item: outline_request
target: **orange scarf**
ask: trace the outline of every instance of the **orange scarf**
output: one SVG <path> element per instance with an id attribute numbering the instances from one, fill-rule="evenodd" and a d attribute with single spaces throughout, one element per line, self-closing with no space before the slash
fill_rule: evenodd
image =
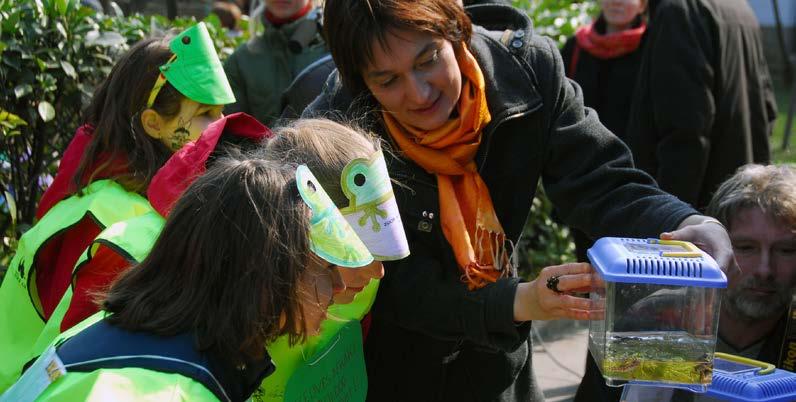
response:
<path id="1" fill-rule="evenodd" d="M 458 264 L 463 273 L 462 279 L 472 291 L 509 274 L 509 258 L 504 245 L 505 233 L 496 215 L 488 189 L 478 172 L 474 157 L 481 141 L 483 128 L 490 122 L 491 118 L 486 101 L 484 77 L 476 61 L 465 45 L 456 56 L 463 78 L 462 90 L 458 103 L 459 117 L 450 120 L 442 126 L 429 132 L 404 126 L 389 113 L 382 112 L 389 133 L 406 156 L 437 177 L 442 228 L 448 243 L 452 246 Z"/>

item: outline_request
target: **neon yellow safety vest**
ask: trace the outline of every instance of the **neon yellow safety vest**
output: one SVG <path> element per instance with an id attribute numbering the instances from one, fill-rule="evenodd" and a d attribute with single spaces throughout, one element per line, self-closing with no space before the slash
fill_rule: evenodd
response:
<path id="1" fill-rule="evenodd" d="M 365 370 L 360 321 L 370 309 L 375 299 L 379 284 L 379 280 L 373 280 L 348 304 L 333 304 L 328 311 L 328 318 L 322 323 L 320 335 L 308 338 L 306 343 L 290 346 L 286 336 L 281 337 L 266 347 L 276 367 L 276 371 L 265 379 L 252 399 L 258 402 L 293 401 L 333 401 L 340 402 L 353 401 L 360 402 L 365 400 L 367 389 L 367 375 Z"/>
<path id="2" fill-rule="evenodd" d="M 144 214 L 122 221 L 113 224 L 101 232 L 81 256 L 73 270 L 73 278 L 83 265 L 89 262 L 94 256 L 101 245 L 112 247 L 132 264 L 140 262 L 147 256 L 165 223 L 164 218 L 157 212 L 153 210 Z M 72 298 L 72 287 L 70 286 L 45 324 L 31 351 L 32 356 L 36 356 L 42 353 L 45 349 L 60 333 L 61 324 L 71 302 Z"/>
<path id="3" fill-rule="evenodd" d="M 0 287 L 0 369 L 0 393 L 8 388 L 19 376 L 22 366 L 29 360 L 43 352 L 45 348 L 59 332 L 61 322 L 71 299 L 72 291 L 68 289 L 49 321 L 45 323 L 35 281 L 36 275 L 36 255 L 41 246 L 54 237 L 77 224 L 88 215 L 103 231 L 82 255 L 76 266 L 78 268 L 92 257 L 101 243 L 120 251 L 124 255 L 136 259 L 147 254 L 162 225 L 163 220 L 144 197 L 127 191 L 118 183 L 107 179 L 94 182 L 84 188 L 83 194 L 75 195 L 59 202 L 35 225 L 20 238 L 18 248 Z M 113 225 L 126 220 L 129 224 Z M 143 224 L 156 225 L 151 228 Z"/>
<path id="4" fill-rule="evenodd" d="M 200 382 L 180 374 L 163 372 L 134 367 L 125 368 L 102 368 L 88 372 L 68 371 L 46 387 L 46 389 L 34 400 L 38 401 L 83 402 L 127 401 L 131 402 L 144 401 L 158 402 L 163 401 L 191 401 L 208 402 L 220 400 Z M 55 338 L 51 345 L 57 344 L 76 335 L 105 317 L 106 313 L 101 310 Z M 33 397 L 23 392 L 23 397 Z"/>

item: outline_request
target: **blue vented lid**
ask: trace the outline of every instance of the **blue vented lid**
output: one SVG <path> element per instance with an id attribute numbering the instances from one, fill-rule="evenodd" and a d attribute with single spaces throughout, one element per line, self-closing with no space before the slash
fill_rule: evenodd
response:
<path id="1" fill-rule="evenodd" d="M 722 353 L 715 353 L 712 383 L 704 395 L 710 397 L 724 401 L 769 402 L 791 402 L 796 400 L 796 374 L 785 370 L 775 369 L 773 365 Z"/>
<path id="2" fill-rule="evenodd" d="M 605 237 L 598 240 L 587 252 L 588 258 L 595 269 L 605 281 L 629 283 L 637 283 L 699 287 L 723 288 L 727 287 L 727 278 L 713 258 L 689 242 L 652 239 L 644 239 Z"/>

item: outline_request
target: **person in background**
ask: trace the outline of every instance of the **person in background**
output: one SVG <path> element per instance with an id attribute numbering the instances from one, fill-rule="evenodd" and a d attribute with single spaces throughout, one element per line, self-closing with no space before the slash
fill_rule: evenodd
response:
<path id="1" fill-rule="evenodd" d="M 568 39 L 562 50 L 562 55 L 567 77 L 577 82 L 581 87 L 584 99 L 584 105 L 592 108 L 597 112 L 601 122 L 613 133 L 621 139 L 625 138 L 626 128 L 638 71 L 640 65 L 642 40 L 646 28 L 647 20 L 646 10 L 647 0 L 600 0 L 600 13 L 595 21 L 589 25 L 578 28 L 575 35 Z"/>
<path id="2" fill-rule="evenodd" d="M 242 33 L 238 27 L 238 25 L 242 15 L 241 10 L 237 4 L 233 2 L 221 1 L 215 1 L 212 6 L 211 13 L 216 15 L 218 17 L 222 27 L 226 29 L 227 35 L 235 37 L 242 35 Z"/>
<path id="3" fill-rule="evenodd" d="M 282 113 L 282 94 L 298 74 L 306 67 L 328 53 L 321 33 L 320 8 L 315 7 L 311 0 L 286 0 L 263 2 L 251 17 L 252 24 L 260 18 L 265 26 L 264 32 L 239 47 L 225 62 L 224 67 L 237 100 L 225 108 L 226 113 L 245 112 L 253 116 L 266 125 L 271 125 Z"/>
<path id="4" fill-rule="evenodd" d="M 171 39 L 155 38 L 143 40 L 133 46 L 116 64 L 105 81 L 98 87 L 86 112 L 86 124 L 80 127 L 64 153 L 56 177 L 39 202 L 37 213 L 38 222 L 20 239 L 19 246 L 0 288 L 0 371 L 0 392 L 17 378 L 23 363 L 38 354 L 57 334 L 96 312 L 91 293 L 103 288 L 138 255 L 137 249 L 151 246 L 152 236 L 126 235 L 121 230 L 110 237 L 103 235 L 106 229 L 121 221 L 141 217 L 160 219 L 147 198 L 151 193 L 149 186 L 158 171 L 174 153 L 187 143 L 197 139 L 208 125 L 222 117 L 222 106 L 235 100 L 206 28 L 202 22 Z"/>
<path id="5" fill-rule="evenodd" d="M 758 22 L 746 0 L 650 0 L 650 22 L 646 35 L 638 78 L 630 109 L 626 138 L 637 166 L 654 177 L 661 188 L 700 210 L 704 210 L 716 188 L 742 165 L 750 163 L 770 163 L 769 138 L 776 115 L 776 106 Z"/>
<path id="6" fill-rule="evenodd" d="M 722 299 L 717 351 L 747 357 L 774 364 L 781 368 L 795 372 L 793 362 L 786 364 L 789 342 L 784 342 L 786 324 L 792 320 L 792 303 L 796 281 L 796 169 L 789 165 L 766 165 L 745 165 L 718 188 L 707 207 L 706 213 L 715 217 L 727 227 L 737 261 L 743 274 L 729 281 L 729 286 Z"/>
<path id="7" fill-rule="evenodd" d="M 556 43 L 533 32 L 528 15 L 506 5 L 486 4 L 464 8 L 451 0 L 327 0 L 324 9 L 325 32 L 337 69 L 304 115 L 353 119 L 391 144 L 396 153 L 385 157 L 390 176 L 402 184 L 394 189 L 411 253 L 403 260 L 387 262 L 373 309 L 373 318 L 365 347 L 369 400 L 543 401 L 535 379 L 529 334 L 533 321 L 563 318 L 587 320 L 600 314 L 588 300 L 569 294 L 595 285 L 593 269 L 587 264 L 567 264 L 543 268 L 530 282 L 518 277 L 511 250 L 520 237 L 540 178 L 564 221 L 595 237 L 610 235 L 671 238 L 699 241 L 731 275 L 736 271 L 727 231 L 682 202 L 658 189 L 650 176 L 634 168 L 627 148 L 598 121 L 595 113 L 582 105 L 578 87 L 566 78 Z"/>
<path id="8" fill-rule="evenodd" d="M 562 50 L 562 55 L 567 77 L 574 80 L 581 86 L 585 106 L 592 108 L 596 111 L 602 124 L 621 139 L 625 140 L 630 108 L 641 58 L 641 45 L 647 22 L 646 8 L 648 0 L 600 0 L 600 13 L 595 21 L 589 25 L 578 28 L 575 35 L 568 39 Z M 571 232 L 575 243 L 577 261 L 587 261 L 586 251 L 593 242 L 582 231 L 572 228 Z"/>
<path id="9" fill-rule="evenodd" d="M 792 323 L 794 289 L 796 285 L 796 170 L 791 166 L 750 164 L 742 167 L 718 188 L 707 207 L 707 214 L 716 217 L 728 230 L 735 256 L 743 274 L 730 278 L 721 305 L 716 351 L 746 357 L 776 365 L 780 368 L 794 371 L 793 363 L 787 361 L 788 348 L 793 339 L 786 340 L 786 327 Z M 607 386 L 593 358 L 589 353 L 585 373 L 574 400 L 580 402 L 614 402 L 620 400 L 622 389 Z"/>

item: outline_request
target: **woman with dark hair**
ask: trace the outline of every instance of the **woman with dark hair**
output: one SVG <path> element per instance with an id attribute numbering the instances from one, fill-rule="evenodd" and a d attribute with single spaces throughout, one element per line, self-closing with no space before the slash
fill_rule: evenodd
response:
<path id="1" fill-rule="evenodd" d="M 385 263 L 385 274 L 373 308 L 373 320 L 365 347 L 369 400 L 519 400 L 543 400 L 533 377 L 529 332 L 532 320 L 561 318 L 588 319 L 598 315 L 587 300 L 568 293 L 591 288 L 593 271 L 588 264 L 569 264 L 544 268 L 537 279 L 526 282 L 517 277 L 510 246 L 518 241 L 540 178 L 564 221 L 594 237 L 613 235 L 636 237 L 662 237 L 694 240 L 707 249 L 725 269 L 736 270 L 727 233 L 722 227 L 656 187 L 652 178 L 634 168 L 627 148 L 598 122 L 596 115 L 582 105 L 579 88 L 566 79 L 558 50 L 552 41 L 534 34 L 527 16 L 511 7 L 496 5 L 461 6 L 449 0 L 328 0 L 324 8 L 325 34 L 338 71 L 304 114 L 356 118 L 393 145 L 399 153 L 387 161 L 391 177 L 406 185 L 395 190 L 412 255 L 402 261 Z"/>
<path id="2" fill-rule="evenodd" d="M 54 336 L 95 312 L 97 307 L 91 302 L 91 293 L 104 288 L 117 273 L 130 265 L 142 244 L 151 245 L 151 236 L 118 236 L 113 240 L 101 236 L 103 231 L 115 223 L 136 217 L 157 215 L 147 200 L 151 193 L 149 186 L 156 173 L 172 155 L 186 143 L 196 139 L 209 124 L 221 117 L 222 105 L 235 101 L 206 27 L 201 23 L 168 40 L 162 38 L 146 39 L 134 45 L 117 63 L 95 92 L 86 112 L 86 124 L 80 127 L 64 153 L 55 180 L 41 198 L 37 213 L 38 222 L 23 236 L 0 289 L 0 375 L 0 392 L 17 378 L 23 363 L 40 352 Z M 80 259 L 89 252 L 91 258 Z"/>
<path id="3" fill-rule="evenodd" d="M 345 288 L 335 264 L 353 267 L 368 265 L 373 259 L 356 236 L 329 238 L 326 231 L 352 233 L 339 212 L 317 208 L 331 203 L 320 185 L 304 166 L 287 165 L 234 155 L 215 161 L 213 166 L 190 186 L 174 206 L 154 247 L 142 263 L 121 275 L 108 292 L 102 304 L 105 313 L 99 313 L 67 333 L 23 375 L 19 383 L 8 391 L 14 395 L 30 379 L 36 377 L 36 364 L 44 364 L 51 355 L 66 367 L 66 374 L 44 390 L 37 400 L 62 400 L 66 398 L 93 400 L 154 400 L 158 399 L 243 401 L 250 397 L 264 377 L 276 370 L 265 346 L 284 334 L 292 345 L 318 333 L 333 295 Z"/>

